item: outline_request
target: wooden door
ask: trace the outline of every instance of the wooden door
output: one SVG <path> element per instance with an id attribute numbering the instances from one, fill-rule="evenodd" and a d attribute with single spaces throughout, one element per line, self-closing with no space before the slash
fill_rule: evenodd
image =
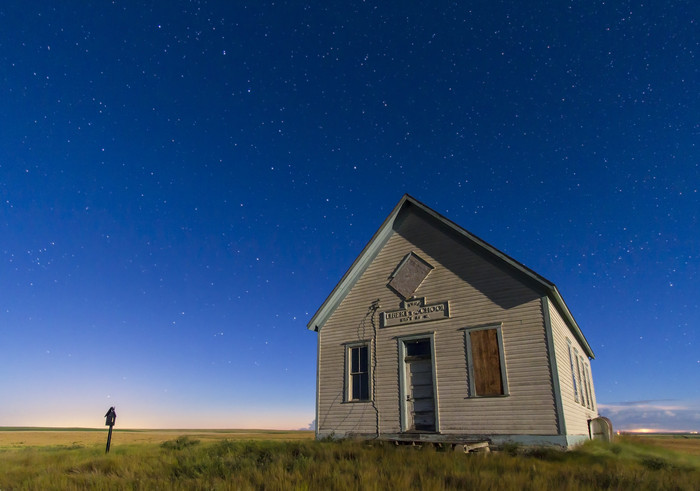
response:
<path id="1" fill-rule="evenodd" d="M 406 393 L 407 431 L 435 431 L 435 408 L 433 372 L 430 339 L 421 339 L 421 340 L 406 342 L 405 347 Z"/>

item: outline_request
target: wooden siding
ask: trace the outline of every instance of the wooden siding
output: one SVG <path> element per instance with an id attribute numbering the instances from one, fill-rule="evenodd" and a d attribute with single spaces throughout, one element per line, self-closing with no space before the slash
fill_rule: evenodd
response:
<path id="1" fill-rule="evenodd" d="M 566 434 L 571 435 L 588 435 L 588 420 L 598 416 L 597 407 L 592 381 L 590 366 L 590 360 L 584 355 L 584 351 L 567 326 L 553 302 L 548 302 L 555 349 L 557 366 L 564 418 L 566 422 Z M 571 366 L 569 356 L 569 342 L 574 356 L 574 350 L 581 354 L 588 369 L 587 376 L 591 400 L 591 409 L 581 404 L 583 387 L 580 381 L 578 383 L 578 403 L 575 396 Z M 576 361 L 574 360 L 574 370 L 576 370 Z"/>
<path id="2" fill-rule="evenodd" d="M 438 424 L 442 434 L 502 434 L 557 435 L 557 419 L 546 342 L 540 292 L 526 285 L 512 269 L 485 256 L 419 213 L 411 211 L 404 213 L 396 223 L 394 233 L 321 329 L 319 334 L 318 431 L 321 436 L 334 432 L 339 435 L 350 433 L 374 434 L 378 427 L 382 434 L 400 432 L 399 368 L 398 349 L 399 337 L 434 333 Z M 414 294 L 418 297 L 426 297 L 427 303 L 450 301 L 450 319 L 380 328 L 380 312 L 398 309 L 402 299 L 387 285 L 396 266 L 411 250 L 435 267 Z M 501 324 L 509 396 L 470 397 L 464 329 L 486 324 Z M 374 402 L 350 403 L 344 401 L 345 381 L 344 344 L 373 338 L 371 372 Z M 373 306 L 378 299 L 379 309 Z"/>

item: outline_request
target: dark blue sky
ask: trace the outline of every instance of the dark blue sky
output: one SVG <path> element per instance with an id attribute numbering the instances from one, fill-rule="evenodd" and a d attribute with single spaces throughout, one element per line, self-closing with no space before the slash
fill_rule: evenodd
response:
<path id="1" fill-rule="evenodd" d="M 105 408 L 116 404 L 122 425 L 153 427 L 303 427 L 314 418 L 316 337 L 304 326 L 402 195 L 407 192 L 557 284 L 597 355 L 592 365 L 599 407 L 619 427 L 700 430 L 700 286 L 698 104 L 698 9 L 694 2 L 413 2 L 165 2 L 35 2 L 3 2 L 0 14 L 0 425 L 100 425 Z"/>

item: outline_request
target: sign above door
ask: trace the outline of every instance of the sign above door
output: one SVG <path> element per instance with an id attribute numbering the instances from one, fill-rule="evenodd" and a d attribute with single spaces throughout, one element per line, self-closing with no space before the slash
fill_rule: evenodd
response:
<path id="1" fill-rule="evenodd" d="M 381 313 L 381 327 L 387 327 L 439 320 L 449 318 L 449 301 L 426 305 L 426 300 L 424 296 L 421 298 L 414 298 L 401 302 L 401 310 L 387 311 Z"/>

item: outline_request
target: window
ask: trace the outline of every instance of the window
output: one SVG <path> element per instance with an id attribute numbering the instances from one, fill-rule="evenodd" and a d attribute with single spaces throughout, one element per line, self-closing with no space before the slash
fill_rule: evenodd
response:
<path id="1" fill-rule="evenodd" d="M 470 396 L 491 396 L 508 395 L 507 382 L 503 350 L 503 346 L 500 326 L 493 327 L 470 329 L 466 329 L 466 339 L 468 359 Z"/>
<path id="2" fill-rule="evenodd" d="M 570 367 L 572 376 L 572 380 L 574 396 L 574 400 L 579 403 L 578 384 L 574 366 L 571 343 L 568 339 L 567 341 L 568 345 L 568 351 L 570 363 Z"/>
<path id="3" fill-rule="evenodd" d="M 586 392 L 585 393 L 586 399 L 586 407 L 592 408 L 591 392 L 590 385 L 590 379 L 588 374 L 587 365 L 584 361 L 584 357 L 581 357 L 581 372 L 583 379 L 583 386 L 582 391 Z"/>
<path id="4" fill-rule="evenodd" d="M 586 401 L 585 386 L 581 370 L 580 356 L 577 350 L 574 348 L 574 354 L 576 366 L 576 378 L 579 382 L 580 394 L 580 402 L 582 406 L 586 406 Z"/>
<path id="5" fill-rule="evenodd" d="M 421 339 L 414 341 L 405 341 L 405 348 L 406 358 L 419 359 L 431 359 L 431 346 L 430 339 Z"/>
<path id="6" fill-rule="evenodd" d="M 588 399 L 590 405 L 589 407 L 593 410 L 595 410 L 595 407 L 593 399 L 593 393 L 592 382 L 588 365 L 584 365 L 584 371 L 586 375 L 587 379 Z"/>
<path id="7" fill-rule="evenodd" d="M 369 374 L 369 344 L 347 346 L 347 362 L 348 374 L 347 401 L 367 401 L 370 399 Z"/>

